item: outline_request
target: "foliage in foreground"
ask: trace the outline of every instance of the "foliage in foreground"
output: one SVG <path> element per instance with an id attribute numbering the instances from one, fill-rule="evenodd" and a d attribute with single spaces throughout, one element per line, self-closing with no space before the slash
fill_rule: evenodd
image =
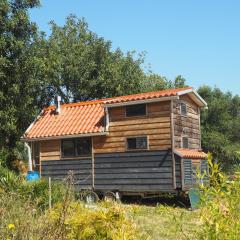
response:
<path id="1" fill-rule="evenodd" d="M 199 234 L 199 239 L 216 240 L 229 240 L 227 239 L 235 240 L 239 239 L 240 233 L 240 169 L 236 170 L 234 175 L 230 177 L 223 173 L 219 170 L 220 168 L 218 164 L 212 162 L 211 156 L 209 162 L 210 177 L 210 181 L 211 185 L 207 187 L 202 187 L 202 206 L 200 209 L 200 214 L 202 222 L 202 230 Z"/>
<path id="2" fill-rule="evenodd" d="M 70 239 L 82 239 L 80 240 L 91 239 L 121 240 L 148 239 L 140 234 L 136 226 L 126 215 L 121 205 L 115 204 L 100 204 L 93 207 L 87 207 L 82 202 L 74 201 L 71 198 L 64 196 L 61 203 L 56 204 L 52 209 L 40 212 L 36 205 L 33 201 L 23 201 L 17 193 L 0 194 L 0 239 L 16 239 L 20 240 L 37 239 Z"/>

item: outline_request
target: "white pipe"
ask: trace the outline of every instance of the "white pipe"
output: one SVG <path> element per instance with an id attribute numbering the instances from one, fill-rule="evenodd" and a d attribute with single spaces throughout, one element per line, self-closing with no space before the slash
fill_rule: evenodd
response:
<path id="1" fill-rule="evenodd" d="M 33 170 L 32 163 L 31 148 L 26 141 L 25 144 L 24 142 L 26 149 L 27 147 L 28 155 L 28 165 L 29 171 L 32 171 Z"/>
<path id="2" fill-rule="evenodd" d="M 61 113 L 61 96 L 57 96 L 57 104 L 56 113 L 59 114 Z"/>

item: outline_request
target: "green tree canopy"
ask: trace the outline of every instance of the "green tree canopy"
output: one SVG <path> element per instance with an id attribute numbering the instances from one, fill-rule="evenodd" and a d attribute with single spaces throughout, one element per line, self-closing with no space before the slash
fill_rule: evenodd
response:
<path id="1" fill-rule="evenodd" d="M 20 137 L 40 110 L 51 103 L 56 95 L 61 95 L 64 102 L 74 102 L 122 95 L 141 92 L 160 90 L 168 88 L 177 88 L 186 86 L 186 81 L 180 74 L 172 81 L 143 68 L 145 57 L 143 53 L 138 54 L 131 50 L 125 54 L 119 49 L 113 50 L 111 43 L 90 30 L 84 19 L 78 19 L 72 15 L 67 18 L 64 26 L 59 26 L 51 21 L 51 33 L 48 38 L 44 33 L 39 33 L 36 25 L 29 20 L 28 10 L 39 6 L 39 0 L 0 0 L 0 122 L 0 150 L 6 148 L 9 152 L 13 151 Z M 215 157 L 225 162 L 235 162 L 239 160 L 240 138 L 240 97 L 204 86 L 199 89 L 199 94 L 209 103 L 209 109 L 202 114 L 202 137 L 204 150 L 213 152 Z"/>
<path id="2" fill-rule="evenodd" d="M 32 119 L 32 116 L 36 114 L 36 94 L 38 87 L 38 82 L 36 76 L 36 64 L 35 57 L 31 52 L 32 45 L 37 37 L 37 26 L 29 21 L 28 10 L 39 5 L 39 0 L 14 0 L 11 1 L 3 0 L 0 1 L 0 107 L 0 149 L 4 146 L 11 150 L 15 145 L 21 134 L 23 129 L 26 128 L 29 123 Z"/>
<path id="3" fill-rule="evenodd" d="M 55 90 L 57 94 L 61 95 L 65 102 L 74 101 L 74 102 L 105 97 L 118 96 L 118 95 L 134 93 L 141 91 L 142 83 L 144 79 L 145 75 L 141 67 L 145 57 L 142 55 L 135 56 L 134 52 L 123 53 L 120 49 L 112 50 L 110 41 L 106 41 L 101 37 L 89 30 L 86 21 L 83 19 L 80 20 L 73 16 L 68 16 L 66 23 L 63 27 L 58 26 L 52 21 L 51 26 L 52 32 L 45 45 L 46 57 L 46 77 L 51 87 Z"/>
<path id="4" fill-rule="evenodd" d="M 208 110 L 204 110 L 201 117 L 202 127 L 202 138 L 203 146 L 204 150 L 209 151 L 213 153 L 215 158 L 222 162 L 226 168 L 227 168 L 234 163 L 239 162 L 240 158 L 240 96 L 233 96 L 230 92 L 224 93 L 219 89 L 215 88 L 213 89 L 207 86 L 199 87 L 198 93 L 208 102 Z"/>

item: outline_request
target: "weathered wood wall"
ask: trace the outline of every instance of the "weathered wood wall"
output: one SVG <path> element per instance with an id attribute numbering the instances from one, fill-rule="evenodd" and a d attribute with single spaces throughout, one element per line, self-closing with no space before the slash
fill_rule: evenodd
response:
<path id="1" fill-rule="evenodd" d="M 60 161 L 58 160 L 42 160 L 41 163 L 41 176 L 44 177 L 50 177 L 54 180 L 63 180 L 67 177 L 70 172 L 69 173 L 70 170 L 73 174 L 73 181 L 76 186 L 81 189 L 90 189 L 92 186 L 92 163 L 91 158 L 79 159 L 75 158 L 77 159 L 65 159 Z"/>
<path id="2" fill-rule="evenodd" d="M 177 148 L 181 148 L 181 142 L 182 136 L 187 136 L 189 139 L 189 148 L 192 149 L 200 149 L 201 143 L 200 144 L 201 139 L 200 134 L 200 126 L 199 121 L 200 115 L 198 111 L 198 106 L 194 103 L 192 99 L 186 95 L 182 96 L 181 96 L 180 100 L 176 100 L 175 99 L 173 108 L 174 114 L 174 121 L 175 143 L 175 147 Z M 185 102 L 187 105 L 187 116 L 185 116 L 181 115 L 180 110 L 180 105 L 181 101 Z"/>
<path id="3" fill-rule="evenodd" d="M 100 154 L 96 154 L 95 159 L 95 189 L 97 190 L 114 191 L 112 190 L 127 191 L 147 191 L 145 192 L 152 191 L 173 191 L 172 164 L 172 157 L 170 149 L 169 151 L 136 152 L 116 153 Z M 177 174 L 178 178 L 181 177 Z"/>
<path id="4" fill-rule="evenodd" d="M 60 160 L 61 158 L 61 140 L 49 140 L 45 141 L 40 141 L 40 159 L 41 161 L 54 160 Z"/>
<path id="5" fill-rule="evenodd" d="M 94 137 L 93 141 L 94 143 L 94 149 L 95 153 L 103 153 L 126 152 L 126 137 L 135 136 L 148 136 L 149 144 L 149 150 L 165 150 L 171 148 L 170 119 L 170 102 L 171 101 L 152 103 L 147 104 L 147 116 L 131 117 L 125 117 L 125 107 L 118 107 L 109 109 L 109 135 L 105 137 Z"/>
<path id="6" fill-rule="evenodd" d="M 182 186 L 182 174 L 181 170 L 182 172 L 181 167 L 181 158 L 179 156 L 175 155 L 174 158 L 175 156 L 175 164 L 176 180 L 176 188 L 180 189 Z"/>

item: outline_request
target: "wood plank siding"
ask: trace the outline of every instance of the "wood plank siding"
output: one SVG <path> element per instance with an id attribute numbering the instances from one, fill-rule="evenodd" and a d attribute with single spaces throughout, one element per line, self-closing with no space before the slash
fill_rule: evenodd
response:
<path id="1" fill-rule="evenodd" d="M 147 116 L 129 117 L 125 117 L 125 107 L 117 107 L 109 109 L 109 135 L 104 137 L 102 136 L 93 138 L 93 144 L 95 153 L 103 153 L 126 152 L 126 138 L 136 136 L 148 136 L 149 146 L 148 150 L 152 151 L 159 150 L 166 150 L 171 148 L 170 113 L 170 100 L 165 102 L 161 102 L 151 103 L 147 104 Z"/>
<path id="2" fill-rule="evenodd" d="M 98 191 L 112 191 L 116 190 L 120 191 L 151 192 L 173 191 L 184 187 L 184 179 L 183 168 L 189 169 L 187 162 L 184 166 L 180 157 L 173 154 L 172 148 L 182 148 L 182 136 L 188 137 L 190 149 L 201 149 L 200 124 L 200 117 L 198 107 L 189 96 L 185 95 L 178 100 L 148 103 L 146 105 L 146 115 L 135 117 L 126 117 L 126 106 L 108 108 L 109 124 L 108 135 L 104 136 L 92 136 L 92 154 L 88 157 L 81 157 L 63 158 L 61 155 L 61 139 L 55 140 L 40 141 L 39 149 L 40 153 L 40 161 L 41 165 L 40 170 L 43 177 L 51 176 L 54 179 L 62 179 L 66 177 L 69 171 L 73 171 L 76 186 L 82 189 L 86 189 L 93 188 Z M 148 140 L 148 148 L 143 150 L 127 150 L 126 145 L 127 137 L 141 137 L 146 136 Z M 181 101 L 187 104 L 187 115 L 181 115 L 180 108 Z M 199 166 L 201 160 L 192 160 L 191 164 Z"/>
<path id="3" fill-rule="evenodd" d="M 52 160 L 60 160 L 61 158 L 61 140 L 48 140 L 44 141 L 40 141 L 40 159 L 41 161 Z"/>
<path id="4" fill-rule="evenodd" d="M 172 164 L 172 158 L 171 151 L 164 151 L 140 152 L 115 153 L 101 154 L 96 154 L 95 159 L 95 189 L 108 191 L 112 190 L 127 191 L 173 191 Z"/>
<path id="5" fill-rule="evenodd" d="M 72 172 L 73 176 L 73 181 L 76 187 L 80 188 L 81 189 L 90 189 L 92 186 L 92 163 L 91 158 L 86 158 L 84 159 L 65 159 L 60 161 L 58 160 L 42 160 L 41 163 L 41 176 L 44 177 L 50 177 L 54 180 L 62 180 L 68 176 L 70 170 Z"/>
<path id="6" fill-rule="evenodd" d="M 189 148 L 192 149 L 200 149 L 201 147 L 200 125 L 200 116 L 199 112 L 198 107 L 193 101 L 191 98 L 186 95 L 180 97 L 180 100 L 175 100 L 173 104 L 174 118 L 175 147 L 177 148 L 181 148 L 182 146 L 182 137 L 184 136 L 188 137 L 189 141 Z M 180 108 L 180 103 L 182 102 L 186 103 L 187 107 L 187 116 L 181 115 Z"/>

